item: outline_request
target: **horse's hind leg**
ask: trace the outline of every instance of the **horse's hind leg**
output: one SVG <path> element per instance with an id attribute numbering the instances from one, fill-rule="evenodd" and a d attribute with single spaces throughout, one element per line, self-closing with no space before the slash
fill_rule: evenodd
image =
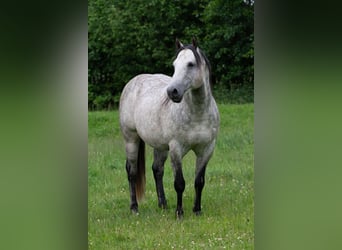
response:
<path id="1" fill-rule="evenodd" d="M 126 142 L 126 153 L 127 157 L 126 162 L 126 167 L 127 175 L 129 183 L 130 195 L 130 208 L 133 213 L 138 213 L 138 206 L 136 192 L 136 187 L 137 173 L 138 169 L 137 168 L 137 162 L 139 146 L 139 141 L 138 143 Z"/>
<path id="2" fill-rule="evenodd" d="M 165 196 L 163 184 L 164 166 L 164 164 L 166 160 L 168 155 L 168 151 L 159 151 L 155 149 L 154 150 L 154 161 L 152 166 L 154 178 L 155 180 L 156 188 L 158 199 L 158 206 L 162 208 L 166 208 L 167 206 L 167 202 Z"/>

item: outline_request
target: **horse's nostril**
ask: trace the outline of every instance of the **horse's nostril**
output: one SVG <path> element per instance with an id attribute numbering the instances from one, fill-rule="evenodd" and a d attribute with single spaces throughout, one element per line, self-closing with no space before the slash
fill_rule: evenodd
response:
<path id="1" fill-rule="evenodd" d="M 181 101 L 182 97 L 182 90 L 177 88 L 178 87 L 174 87 L 172 86 L 167 89 L 167 93 L 169 98 L 172 99 L 173 102 L 179 103 Z"/>

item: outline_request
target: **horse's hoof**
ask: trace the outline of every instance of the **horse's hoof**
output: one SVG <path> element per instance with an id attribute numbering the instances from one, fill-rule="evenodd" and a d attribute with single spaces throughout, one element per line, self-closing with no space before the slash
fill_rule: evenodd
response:
<path id="1" fill-rule="evenodd" d="M 176 210 L 176 218 L 179 220 L 183 219 L 184 214 L 183 210 Z"/>
<path id="2" fill-rule="evenodd" d="M 139 215 L 139 213 L 138 209 L 131 209 L 131 213 L 134 215 Z"/>
<path id="3" fill-rule="evenodd" d="M 166 202 L 164 203 L 159 203 L 158 206 L 163 209 L 167 209 L 167 203 Z"/>
<path id="4" fill-rule="evenodd" d="M 138 207 L 136 206 L 131 206 L 131 213 L 137 215 L 139 214 Z"/>
<path id="5" fill-rule="evenodd" d="M 193 211 L 196 216 L 200 216 L 202 213 L 200 210 L 198 211 Z"/>

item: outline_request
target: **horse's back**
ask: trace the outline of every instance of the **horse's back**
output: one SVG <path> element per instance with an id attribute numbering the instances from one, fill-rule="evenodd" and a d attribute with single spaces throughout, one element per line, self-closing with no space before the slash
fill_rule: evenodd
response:
<path id="1" fill-rule="evenodd" d="M 161 74 L 142 74 L 136 76 L 127 83 L 122 92 L 120 100 L 120 121 L 121 127 L 125 135 L 125 130 L 132 130 L 132 131 L 137 129 L 136 122 L 136 113 L 144 114 L 141 113 L 147 111 L 146 107 L 149 107 L 158 105 L 157 102 L 162 102 L 163 98 L 165 98 L 166 93 L 166 89 L 171 78 L 169 76 Z"/>
<path id="2" fill-rule="evenodd" d="M 131 104 L 137 100 L 145 93 L 151 93 L 151 91 L 155 92 L 159 92 L 162 88 L 166 87 L 171 78 L 168 76 L 161 74 L 140 74 L 131 79 L 126 85 L 123 90 L 120 100 L 120 104 L 124 104 L 123 105 L 127 102 Z"/>

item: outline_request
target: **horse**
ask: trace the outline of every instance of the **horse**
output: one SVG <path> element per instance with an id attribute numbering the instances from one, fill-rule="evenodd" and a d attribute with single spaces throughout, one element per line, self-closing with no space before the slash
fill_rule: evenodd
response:
<path id="1" fill-rule="evenodd" d="M 176 38 L 176 58 L 173 62 L 174 70 L 172 77 L 162 74 L 141 74 L 136 76 L 127 83 L 122 92 L 119 105 L 120 125 L 125 144 L 126 156 L 126 168 L 130 193 L 130 208 L 133 213 L 138 214 L 138 203 L 144 195 L 146 179 L 145 174 L 145 143 L 154 148 L 154 157 L 152 167 L 158 199 L 158 206 L 162 208 L 168 207 L 163 185 L 164 165 L 169 153 L 174 177 L 174 188 L 177 194 L 176 218 L 182 218 L 184 213 L 182 203 L 182 198 L 185 187 L 185 182 L 182 170 L 182 158 L 191 150 L 195 153 L 196 159 L 195 182 L 194 181 L 195 193 L 193 212 L 197 215 L 201 215 L 201 196 L 205 181 L 205 173 L 207 165 L 213 153 L 219 128 L 220 118 L 216 103 L 212 95 L 210 79 L 211 72 L 209 60 L 197 45 L 197 41 L 193 39 L 192 44 L 184 45 Z"/>

